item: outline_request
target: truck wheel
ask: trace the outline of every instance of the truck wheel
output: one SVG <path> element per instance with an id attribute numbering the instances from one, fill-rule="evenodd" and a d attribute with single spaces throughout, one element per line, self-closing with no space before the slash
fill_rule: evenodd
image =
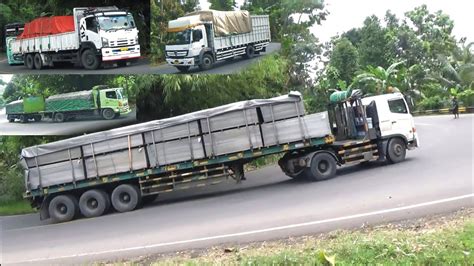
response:
<path id="1" fill-rule="evenodd" d="M 34 58 L 32 54 L 28 54 L 25 56 L 25 60 L 24 62 L 25 66 L 29 69 L 34 69 Z"/>
<path id="2" fill-rule="evenodd" d="M 180 72 L 187 73 L 189 71 L 190 67 L 191 66 L 176 66 L 176 67 Z"/>
<path id="3" fill-rule="evenodd" d="M 246 49 L 246 53 L 244 57 L 248 59 L 253 58 L 255 55 L 255 49 L 254 47 L 250 45 L 250 47 L 249 45 Z"/>
<path id="4" fill-rule="evenodd" d="M 40 116 L 34 116 L 34 121 L 37 122 L 41 121 L 42 119 L 42 117 Z"/>
<path id="5" fill-rule="evenodd" d="M 53 122 L 61 123 L 65 121 L 65 115 L 62 113 L 55 113 L 54 116 L 53 120 L 55 121 Z"/>
<path id="6" fill-rule="evenodd" d="M 75 216 L 78 210 L 78 204 L 77 200 L 74 196 L 70 195 L 60 195 L 53 198 L 49 204 L 48 211 L 51 218 L 55 223 L 71 221 Z"/>
<path id="7" fill-rule="evenodd" d="M 85 69 L 94 70 L 98 68 L 100 64 L 100 61 L 98 57 L 95 53 L 95 52 L 90 49 L 86 49 L 81 55 L 81 62 Z"/>
<path id="8" fill-rule="evenodd" d="M 12 123 L 16 120 L 12 118 L 8 118 L 8 120 L 11 124 Z"/>
<path id="9" fill-rule="evenodd" d="M 111 201 L 114 208 L 116 210 L 119 212 L 126 212 L 134 210 L 140 203 L 141 199 L 140 198 L 140 192 L 138 188 L 134 185 L 128 184 L 123 184 L 116 187 L 113 191 L 111 197 Z"/>
<path id="10" fill-rule="evenodd" d="M 202 59 L 202 61 L 199 67 L 202 70 L 207 70 L 211 68 L 214 62 L 213 57 L 209 54 L 205 54 Z"/>
<path id="11" fill-rule="evenodd" d="M 19 117 L 21 123 L 27 123 L 28 121 L 28 120 L 27 116 L 23 115 L 20 115 L 20 119 Z"/>
<path id="12" fill-rule="evenodd" d="M 290 177 L 295 180 L 302 180 L 306 179 L 306 176 L 305 171 L 300 172 L 299 174 L 293 175 L 287 175 Z"/>
<path id="13" fill-rule="evenodd" d="M 108 200 L 108 196 L 105 191 L 96 189 L 92 189 L 87 191 L 82 194 L 79 200 L 79 207 L 81 212 L 84 216 L 88 218 L 101 216 L 107 211 L 110 206 L 110 200 Z"/>
<path id="14" fill-rule="evenodd" d="M 312 181 L 320 181 L 329 179 L 335 177 L 337 167 L 335 159 L 331 155 L 327 153 L 318 153 L 313 156 L 310 167 L 306 168 L 305 171 L 306 178 Z"/>
<path id="15" fill-rule="evenodd" d="M 39 70 L 41 70 L 43 67 L 43 61 L 40 54 L 38 53 L 37 52 L 34 56 L 34 67 Z"/>
<path id="16" fill-rule="evenodd" d="M 111 120 L 115 118 L 115 112 L 111 109 L 107 109 L 109 108 L 102 110 L 102 117 L 106 120 Z"/>
<path id="17" fill-rule="evenodd" d="M 387 149 L 387 158 L 389 162 L 393 164 L 398 163 L 404 160 L 405 160 L 406 154 L 406 145 L 404 141 L 402 139 L 398 138 L 394 138 L 389 141 Z"/>

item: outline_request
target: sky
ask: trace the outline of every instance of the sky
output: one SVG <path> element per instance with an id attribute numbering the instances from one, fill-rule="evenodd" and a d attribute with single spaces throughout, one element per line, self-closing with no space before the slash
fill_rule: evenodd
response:
<path id="1" fill-rule="evenodd" d="M 459 39 L 466 36 L 470 42 L 474 42 L 474 21 L 472 13 L 474 9 L 474 1 L 470 0 L 452 0 L 448 1 L 444 0 L 356 0 L 326 0 L 327 8 L 330 14 L 321 26 L 316 26 L 311 29 L 312 33 L 324 42 L 329 41 L 331 37 L 356 27 L 361 27 L 366 17 L 375 14 L 380 18 L 384 17 L 386 10 L 390 9 L 394 13 L 401 19 L 405 12 L 412 10 L 416 7 L 426 3 L 431 13 L 441 10 L 450 16 L 455 22 L 454 35 Z"/>

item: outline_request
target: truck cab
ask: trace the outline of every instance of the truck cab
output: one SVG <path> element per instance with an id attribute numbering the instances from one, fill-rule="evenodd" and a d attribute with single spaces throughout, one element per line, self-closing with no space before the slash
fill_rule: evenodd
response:
<path id="1" fill-rule="evenodd" d="M 11 65 L 21 65 L 25 62 L 23 62 L 23 58 L 21 55 L 13 53 L 12 48 L 13 43 L 16 39 L 24 30 L 24 24 L 22 23 L 13 23 L 5 26 L 5 32 L 6 40 L 5 38 L 6 49 L 8 64 Z"/>
<path id="2" fill-rule="evenodd" d="M 190 16 L 177 19 L 169 22 L 168 34 L 170 40 L 166 46 L 166 59 L 167 63 L 174 66 L 180 70 L 188 70 L 190 66 L 201 65 L 202 56 L 205 51 L 212 51 L 212 42 L 210 42 L 212 34 L 212 23 L 204 23 L 200 21 L 198 16 Z"/>
<path id="3" fill-rule="evenodd" d="M 89 65 L 93 66 L 100 62 L 96 62 L 99 55 L 103 62 L 112 61 L 117 61 L 121 64 L 125 64 L 127 59 L 136 59 L 140 57 L 140 47 L 138 37 L 138 30 L 131 12 L 120 10 L 115 7 L 102 7 L 98 8 L 73 8 L 75 25 L 79 29 L 78 33 L 81 44 L 81 49 L 86 49 L 91 48 L 96 52 L 83 57 L 82 61 L 86 68 Z"/>
<path id="4" fill-rule="evenodd" d="M 118 117 L 118 116 L 127 114 L 131 112 L 131 110 L 128 104 L 128 100 L 124 93 L 124 88 L 113 88 L 101 89 L 96 87 L 92 90 L 95 96 L 96 106 L 102 111 L 102 116 L 106 119 L 112 119 Z M 106 110 L 108 110 L 114 111 L 112 112 Z"/>

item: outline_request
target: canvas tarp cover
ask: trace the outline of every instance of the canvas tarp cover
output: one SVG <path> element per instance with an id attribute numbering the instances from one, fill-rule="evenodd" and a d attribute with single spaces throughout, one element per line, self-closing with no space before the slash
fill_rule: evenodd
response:
<path id="1" fill-rule="evenodd" d="M 23 108 L 23 100 L 17 100 L 12 102 L 11 102 L 6 105 L 6 114 L 12 114 L 23 113 L 24 109 Z"/>
<path id="2" fill-rule="evenodd" d="M 67 111 L 72 111 L 93 109 L 95 105 L 94 103 L 93 94 L 91 90 L 87 91 L 83 91 L 73 92 L 51 96 L 46 99 L 46 111 L 50 112 Z"/>
<path id="3" fill-rule="evenodd" d="M 187 14 L 186 16 L 199 16 L 201 21 L 212 22 L 214 26 L 215 37 L 225 36 L 229 35 L 238 34 L 248 33 L 252 31 L 252 27 L 250 15 L 248 11 L 225 11 L 208 10 L 204 11 L 198 11 Z"/>
<path id="4" fill-rule="evenodd" d="M 43 17 L 35 19 L 30 22 L 25 24 L 24 30 L 22 34 L 17 39 L 22 39 L 31 38 L 63 33 L 71 32 L 75 31 L 74 19 L 73 16 L 54 16 L 50 17 Z"/>
<path id="5" fill-rule="evenodd" d="M 262 99 L 243 101 L 203 110 L 187 114 L 166 119 L 159 120 L 123 127 L 105 131 L 90 134 L 50 143 L 26 148 L 22 150 L 21 156 L 26 159 L 42 155 L 66 150 L 66 149 L 103 141 L 126 136 L 134 134 L 138 134 L 158 129 L 170 127 L 176 125 L 216 116 L 233 111 L 266 106 L 273 104 L 286 103 L 290 102 L 302 104 L 301 94 L 295 92 L 288 95 L 267 99 Z"/>

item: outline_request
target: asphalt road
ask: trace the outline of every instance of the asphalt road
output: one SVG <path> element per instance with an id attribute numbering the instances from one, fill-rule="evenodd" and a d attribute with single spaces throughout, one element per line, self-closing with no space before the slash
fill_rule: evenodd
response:
<path id="1" fill-rule="evenodd" d="M 23 65 L 9 66 L 5 58 L 0 58 L 0 74 L 72 74 L 177 74 L 181 73 L 175 67 L 164 64 L 155 66 L 151 66 L 148 59 L 144 58 L 141 59 L 137 62 L 124 67 L 117 67 L 116 64 L 112 65 L 96 70 L 87 70 L 77 66 L 69 65 L 60 66 L 53 68 L 48 68 L 40 70 L 30 70 Z M 266 52 L 256 56 L 250 60 L 239 57 L 233 60 L 216 63 L 212 69 L 204 71 L 200 71 L 198 67 L 192 68 L 189 72 L 189 74 L 233 74 L 241 71 L 253 63 L 267 55 L 279 51 L 282 46 L 278 43 L 270 43 Z"/>
<path id="2" fill-rule="evenodd" d="M 133 212 L 121 214 L 116 213 L 93 219 L 81 219 L 62 224 L 50 224 L 46 221 L 40 222 L 37 214 L 3 218 L 1 235 L 4 264 L 25 264 L 29 262 L 44 264 L 84 263 L 101 260 L 110 260 L 194 248 L 203 248 L 218 244 L 232 244 L 266 240 L 328 231 L 343 228 L 355 228 L 369 224 L 376 224 L 453 211 L 463 207 L 474 207 L 473 160 L 473 115 L 463 115 L 458 121 L 449 116 L 418 117 L 416 121 L 422 147 L 408 153 L 407 161 L 394 165 L 376 163 L 366 166 L 355 166 L 338 169 L 338 177 L 328 181 L 313 183 L 293 181 L 284 176 L 277 167 L 272 166 L 247 174 L 247 181 L 239 185 L 228 183 L 200 190 L 163 195 L 157 202 Z"/>
<path id="3" fill-rule="evenodd" d="M 49 119 L 38 122 L 21 123 L 18 121 L 11 123 L 7 120 L 4 110 L 0 110 L 0 135 L 43 135 L 74 135 L 93 132 L 123 126 L 129 125 L 136 122 L 136 115 L 135 110 L 128 114 L 112 120 L 104 120 L 99 117 L 95 118 L 81 119 L 60 123 L 55 123 Z"/>

